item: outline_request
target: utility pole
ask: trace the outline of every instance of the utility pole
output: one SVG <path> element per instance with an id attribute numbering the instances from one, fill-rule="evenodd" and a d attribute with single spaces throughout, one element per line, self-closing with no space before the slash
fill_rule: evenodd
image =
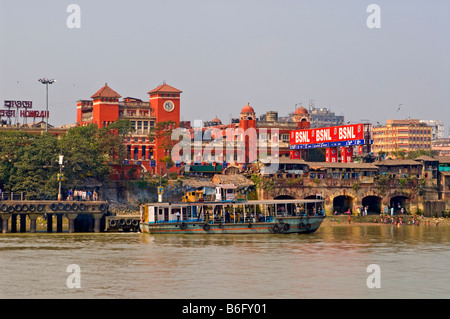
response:
<path id="1" fill-rule="evenodd" d="M 64 155 L 59 155 L 59 159 L 60 171 L 58 178 L 59 182 L 59 184 L 58 201 L 62 201 L 61 187 L 61 183 L 63 178 L 62 170 L 63 166 L 63 161 Z"/>

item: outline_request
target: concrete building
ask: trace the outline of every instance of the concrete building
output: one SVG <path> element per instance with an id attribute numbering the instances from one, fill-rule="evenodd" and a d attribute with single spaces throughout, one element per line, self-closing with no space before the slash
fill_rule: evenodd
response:
<path id="1" fill-rule="evenodd" d="M 79 100 L 77 103 L 77 125 L 86 125 L 92 123 L 96 124 L 100 128 L 104 127 L 120 119 L 126 119 L 130 120 L 136 131 L 124 141 L 127 151 L 127 161 L 131 164 L 140 164 L 145 170 L 149 170 L 151 161 L 155 161 L 155 167 L 162 165 L 160 161 L 168 152 L 160 147 L 158 140 L 151 142 L 148 136 L 151 129 L 159 122 L 165 122 L 172 121 L 178 124 L 180 123 L 180 99 L 181 91 L 165 83 L 148 92 L 150 101 L 146 102 L 136 98 L 126 97 L 120 100 L 121 95 L 109 87 L 106 83 L 102 88 L 92 95 L 90 100 Z"/>
<path id="2" fill-rule="evenodd" d="M 267 199 L 312 199 L 317 198 L 324 199 L 324 207 L 327 215 L 345 213 L 349 209 L 355 214 L 359 212 L 362 207 L 367 207 L 369 214 L 381 214 L 385 208 L 394 208 L 395 214 L 401 213 L 401 208 L 408 213 L 422 213 L 426 216 L 442 216 L 450 207 L 450 157 L 440 157 L 434 158 L 422 156 L 413 160 L 384 160 L 371 163 L 342 163 L 312 162 L 296 159 L 280 159 L 280 168 L 275 174 L 267 175 L 262 175 L 258 190 L 258 198 Z"/>
<path id="3" fill-rule="evenodd" d="M 254 109 L 248 102 L 241 110 L 240 114 L 238 119 L 234 119 L 230 124 L 223 124 L 221 120 L 216 117 L 213 120 L 202 123 L 202 126 L 194 125 L 188 121 L 181 122 L 180 126 L 189 129 L 192 141 L 191 142 L 192 147 L 190 157 L 183 156 L 182 162 L 185 164 L 191 164 L 187 168 L 191 173 L 203 171 L 205 173 L 213 174 L 217 172 L 217 167 L 212 167 L 212 162 L 219 163 L 223 168 L 225 173 L 237 173 L 245 169 L 246 165 L 265 156 L 274 156 L 274 160 L 290 156 L 289 141 L 289 131 L 301 128 L 309 128 L 309 115 L 307 110 L 302 107 L 297 108 L 295 112 L 291 115 L 289 121 L 279 121 L 278 112 L 270 111 L 258 118 Z M 223 137 L 222 148 L 224 153 L 205 152 L 206 148 L 212 141 L 211 137 L 212 131 L 219 132 L 217 135 Z M 254 130 L 255 134 L 254 138 L 248 134 L 238 135 L 234 142 L 227 133 L 229 129 L 249 133 Z M 238 149 L 243 149 L 243 154 L 239 154 Z M 207 165 L 211 165 L 211 169 L 205 170 Z M 229 149 L 235 150 L 229 153 Z M 271 152 L 276 149 L 276 153 Z M 200 145 L 197 141 L 201 141 Z M 202 167 L 199 169 L 200 163 Z"/>
<path id="4" fill-rule="evenodd" d="M 319 108 L 311 107 L 309 108 L 309 112 L 311 119 L 311 127 L 314 128 L 344 125 L 344 116 L 340 115 L 335 115 L 335 113 L 330 110 L 326 108 Z"/>
<path id="5" fill-rule="evenodd" d="M 432 142 L 432 150 L 439 152 L 438 156 L 450 156 L 450 138 L 440 138 L 442 139 L 438 139 Z"/>
<path id="6" fill-rule="evenodd" d="M 383 152 L 390 152 L 400 150 L 410 151 L 423 150 L 431 150 L 432 136 L 432 128 L 416 119 L 406 120 L 397 120 L 391 119 L 387 121 L 385 126 L 377 126 L 373 127 L 373 138 L 374 136 L 373 149 L 374 153 Z"/>
<path id="7" fill-rule="evenodd" d="M 437 141 L 435 140 L 441 139 L 445 137 L 445 127 L 443 121 L 437 120 L 420 120 L 420 123 L 423 123 L 431 127 L 432 129 L 432 141 Z"/>
<path id="8" fill-rule="evenodd" d="M 87 100 L 78 100 L 77 105 L 77 125 L 85 125 L 93 123 L 102 128 L 120 119 L 129 119 L 136 130 L 124 140 L 127 151 L 127 164 L 140 164 L 145 171 L 152 171 L 157 174 L 162 170 L 165 171 L 166 164 L 161 159 L 172 155 L 172 149 L 163 149 L 161 141 L 150 141 L 148 137 L 151 129 L 161 122 L 173 121 L 179 127 L 188 129 L 191 139 L 191 148 L 188 154 L 184 154 L 179 160 L 172 158 L 178 167 L 189 165 L 187 169 L 191 172 L 195 172 L 198 165 L 203 165 L 221 164 L 220 168 L 229 172 L 239 172 L 248 164 L 261 156 L 289 157 L 289 132 L 294 129 L 310 128 L 310 116 L 307 110 L 302 107 L 297 108 L 293 114 L 289 115 L 289 120 L 280 121 L 276 111 L 267 112 L 263 118 L 258 119 L 254 108 L 248 103 L 241 110 L 239 117 L 228 124 L 224 124 L 217 116 L 213 120 L 199 123 L 192 123 L 188 121 L 180 121 L 180 96 L 183 92 L 165 83 L 148 92 L 150 101 L 144 101 L 131 97 L 123 97 L 106 84 Z M 205 149 L 211 142 L 211 129 L 218 130 L 223 137 L 227 137 L 227 129 L 241 130 L 243 132 L 250 132 L 254 129 L 257 137 L 253 140 L 249 134 L 239 134 L 234 141 L 224 139 L 222 146 L 224 152 L 220 154 L 213 152 L 204 153 Z M 237 146 L 243 147 L 243 154 L 238 154 Z M 219 166 L 215 165 L 211 172 L 216 174 Z M 234 152 L 225 152 L 231 144 Z M 203 166 L 201 172 L 207 172 Z"/>

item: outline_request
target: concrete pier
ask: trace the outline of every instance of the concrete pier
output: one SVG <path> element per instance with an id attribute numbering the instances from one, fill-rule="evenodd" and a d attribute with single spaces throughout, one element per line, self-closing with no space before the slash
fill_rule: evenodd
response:
<path id="1" fill-rule="evenodd" d="M 50 233 L 54 231 L 54 222 L 56 219 L 56 232 L 63 232 L 64 219 L 68 219 L 68 232 L 72 233 L 78 231 L 91 231 L 98 232 L 102 231 L 102 223 L 104 224 L 108 206 L 107 202 L 102 201 L 21 201 L 0 201 L 0 233 L 6 233 L 10 232 L 13 233 L 17 232 L 17 223 L 19 220 L 19 231 L 22 233 L 27 231 L 27 216 L 30 221 L 30 227 L 29 231 L 34 234 L 37 230 L 37 221 L 38 217 L 43 217 L 46 221 L 46 231 Z"/>
<path id="2" fill-rule="evenodd" d="M 0 215 L 2 222 L 2 233 L 7 233 L 8 231 L 8 220 L 10 219 L 11 215 L 12 214 L 7 214 L 5 213 Z"/>

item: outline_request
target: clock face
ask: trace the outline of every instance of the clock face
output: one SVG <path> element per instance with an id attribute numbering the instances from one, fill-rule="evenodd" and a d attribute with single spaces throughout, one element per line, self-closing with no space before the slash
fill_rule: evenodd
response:
<path id="1" fill-rule="evenodd" d="M 164 109 L 168 112 L 169 112 L 173 111 L 175 106 L 173 102 L 171 101 L 166 101 L 164 104 Z"/>

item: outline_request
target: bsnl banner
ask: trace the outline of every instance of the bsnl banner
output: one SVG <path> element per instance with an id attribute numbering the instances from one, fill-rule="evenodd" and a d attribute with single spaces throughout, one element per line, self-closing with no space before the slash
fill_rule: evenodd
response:
<path id="1" fill-rule="evenodd" d="M 290 131 L 290 143 L 291 149 L 339 146 L 364 144 L 363 124 L 351 124 L 353 125 L 348 125 L 328 127 L 312 129 Z"/>

